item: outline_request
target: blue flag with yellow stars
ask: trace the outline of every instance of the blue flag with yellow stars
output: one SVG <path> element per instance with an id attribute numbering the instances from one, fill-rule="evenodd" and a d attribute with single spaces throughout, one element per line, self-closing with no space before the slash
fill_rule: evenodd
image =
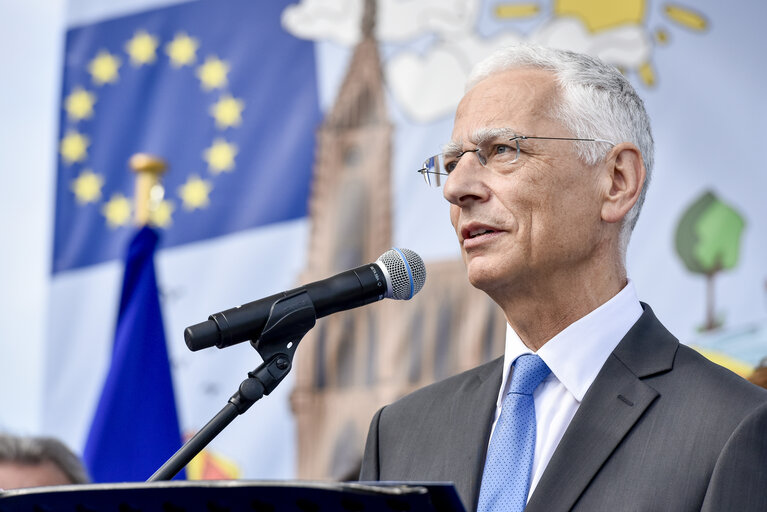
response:
<path id="1" fill-rule="evenodd" d="M 84 461 L 94 482 L 146 481 L 181 445 L 181 436 L 163 325 L 153 258 L 159 235 L 149 227 L 144 227 L 136 233 L 128 249 L 111 363 L 84 450 Z"/>
<path id="2" fill-rule="evenodd" d="M 60 128 L 53 263 L 53 274 L 118 258 L 130 239 L 134 177 L 128 170 L 128 159 L 137 152 L 149 153 L 165 159 L 170 167 L 164 179 L 166 192 L 151 220 L 162 230 L 162 247 L 170 247 L 306 216 L 314 147 L 314 133 L 320 121 L 313 44 L 290 35 L 281 27 L 280 16 L 288 1 L 253 2 L 248 0 L 201 0 L 71 29 L 67 34 Z"/>

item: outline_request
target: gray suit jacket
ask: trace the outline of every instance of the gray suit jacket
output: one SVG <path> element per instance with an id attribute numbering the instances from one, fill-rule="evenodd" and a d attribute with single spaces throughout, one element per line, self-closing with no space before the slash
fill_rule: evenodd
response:
<path id="1" fill-rule="evenodd" d="M 655 317 L 650 307 L 643 304 L 644 312 L 605 363 L 584 398 L 528 503 L 526 512 L 585 511 L 767 511 L 767 392 L 708 360 L 676 340 Z M 453 481 L 468 511 L 476 509 L 484 462 L 502 373 L 502 357 L 482 366 L 417 391 L 378 411 L 371 422 L 360 479 L 395 481 Z"/>

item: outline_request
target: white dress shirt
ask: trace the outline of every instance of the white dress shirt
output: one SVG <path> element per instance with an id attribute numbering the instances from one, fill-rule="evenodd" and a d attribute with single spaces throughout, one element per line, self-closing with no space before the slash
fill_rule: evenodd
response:
<path id="1" fill-rule="evenodd" d="M 536 415 L 536 439 L 531 482 L 528 499 L 534 490 L 554 452 L 576 412 L 585 394 L 610 354 L 641 315 L 642 311 L 633 283 L 629 280 L 627 285 L 609 301 L 567 327 L 542 346 L 537 353 L 550 369 L 550 373 L 536 389 L 533 395 Z M 500 414 L 504 397 L 508 389 L 510 368 L 514 360 L 520 355 L 535 353 L 520 340 L 516 332 L 507 324 L 504 360 L 504 372 L 497 402 L 493 430 Z"/>

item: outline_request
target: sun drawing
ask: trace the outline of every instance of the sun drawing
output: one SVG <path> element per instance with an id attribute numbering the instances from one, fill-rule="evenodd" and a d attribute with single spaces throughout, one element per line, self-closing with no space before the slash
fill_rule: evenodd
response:
<path id="1" fill-rule="evenodd" d="M 653 35 L 647 26 L 647 11 L 649 2 L 645 0 L 554 0 L 552 16 L 556 18 L 572 17 L 581 20 L 588 33 L 593 35 L 625 26 L 644 26 L 649 40 L 653 40 L 662 45 L 669 41 L 669 33 L 665 28 L 658 28 Z M 686 29 L 703 33 L 708 27 L 709 23 L 704 15 L 681 5 L 667 3 L 662 6 L 663 13 L 668 20 Z M 495 14 L 498 18 L 511 19 L 529 18 L 539 15 L 542 11 L 540 5 L 534 2 L 527 3 L 502 3 L 495 7 Z M 655 85 L 656 77 L 652 63 L 649 59 L 631 71 L 637 73 L 645 85 L 650 86 Z"/>

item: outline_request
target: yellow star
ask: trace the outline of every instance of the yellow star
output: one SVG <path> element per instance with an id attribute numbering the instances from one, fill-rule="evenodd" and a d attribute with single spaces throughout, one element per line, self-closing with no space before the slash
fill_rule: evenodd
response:
<path id="1" fill-rule="evenodd" d="M 172 224 L 172 215 L 175 209 L 173 202 L 166 200 L 162 200 L 150 213 L 150 220 L 153 225 L 162 228 L 166 228 Z"/>
<path id="2" fill-rule="evenodd" d="M 211 115 L 215 118 L 217 128 L 222 129 L 234 126 L 239 126 L 242 121 L 241 113 L 244 108 L 244 101 L 233 97 L 229 94 L 224 94 L 215 104 L 211 106 L 210 111 Z"/>
<path id="3" fill-rule="evenodd" d="M 65 163 L 69 165 L 75 162 L 79 162 L 84 161 L 87 156 L 87 148 L 90 144 L 89 138 L 86 136 L 76 131 L 71 130 L 62 138 L 60 145 L 60 152 Z"/>
<path id="4" fill-rule="evenodd" d="M 111 229 L 116 227 L 128 225 L 131 217 L 131 203 L 126 197 L 119 193 L 115 193 L 110 199 L 102 208 L 102 213 L 106 218 L 107 223 Z"/>
<path id="5" fill-rule="evenodd" d="M 137 66 L 154 62 L 156 59 L 156 50 L 159 44 L 158 39 L 143 30 L 139 30 L 134 34 L 133 38 L 126 43 L 125 48 L 130 57 L 132 65 Z"/>
<path id="6" fill-rule="evenodd" d="M 197 76 L 200 80 L 203 89 L 207 91 L 225 86 L 227 83 L 227 75 L 230 68 L 229 64 L 221 60 L 214 56 L 206 58 L 203 64 L 197 68 Z"/>
<path id="7" fill-rule="evenodd" d="M 178 32 L 175 36 L 173 40 L 165 46 L 165 50 L 170 59 L 171 64 L 175 69 L 186 65 L 191 65 L 196 59 L 196 52 L 199 46 L 198 40 L 189 36 L 184 32 Z"/>
<path id="8" fill-rule="evenodd" d="M 183 207 L 187 210 L 194 210 L 200 208 L 206 208 L 209 204 L 209 194 L 213 188 L 210 182 L 202 179 L 195 175 L 191 175 L 187 180 L 187 182 L 178 189 L 183 202 Z"/>
<path id="9" fill-rule="evenodd" d="M 203 158 L 208 164 L 209 170 L 215 174 L 218 174 L 224 171 L 230 171 L 234 169 L 234 159 L 238 151 L 237 146 L 229 143 L 223 139 L 217 138 L 210 147 L 203 152 Z"/>
<path id="10" fill-rule="evenodd" d="M 101 198 L 101 189 L 104 183 L 104 179 L 101 175 L 93 173 L 90 169 L 85 169 L 80 174 L 71 184 L 71 188 L 74 193 L 79 204 L 85 204 L 95 202 Z"/>
<path id="11" fill-rule="evenodd" d="M 119 77 L 118 72 L 121 62 L 119 58 L 105 50 L 102 50 L 89 62 L 88 69 L 92 77 L 93 82 L 97 85 L 102 85 L 106 83 L 115 83 Z"/>
<path id="12" fill-rule="evenodd" d="M 66 97 L 64 107 L 67 112 L 68 116 L 71 120 L 77 121 L 91 118 L 93 114 L 93 107 L 96 101 L 96 95 L 78 86 Z"/>

